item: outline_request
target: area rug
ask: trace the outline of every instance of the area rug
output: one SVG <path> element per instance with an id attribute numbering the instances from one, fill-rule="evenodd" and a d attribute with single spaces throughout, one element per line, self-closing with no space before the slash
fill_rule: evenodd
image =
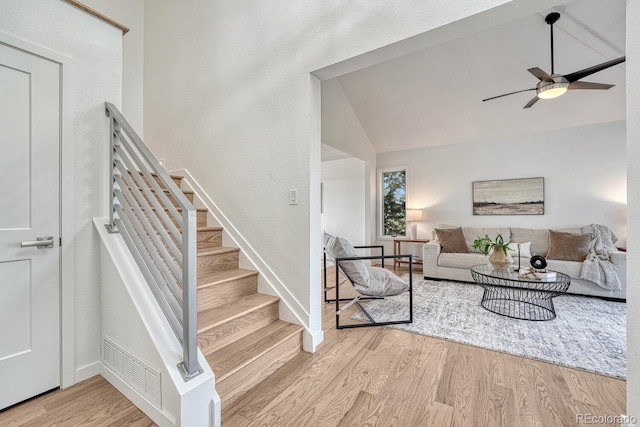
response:
<path id="1" fill-rule="evenodd" d="M 414 276 L 414 320 L 412 324 L 393 325 L 393 327 L 416 333 L 480 347 L 624 379 L 626 378 L 626 303 L 564 294 L 553 299 L 557 316 L 554 320 L 538 322 L 514 319 L 492 313 L 480 306 L 483 290 L 479 285 L 452 282 L 423 280 L 420 276 Z M 399 296 L 373 301 L 366 307 L 376 321 L 408 318 L 408 293 Z M 358 320 L 365 320 L 364 315 L 360 311 L 351 317 Z"/>

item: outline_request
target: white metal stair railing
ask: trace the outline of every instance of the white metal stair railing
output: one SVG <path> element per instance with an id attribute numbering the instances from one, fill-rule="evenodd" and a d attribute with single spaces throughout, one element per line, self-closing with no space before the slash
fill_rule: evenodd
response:
<path id="1" fill-rule="evenodd" d="M 184 194 L 162 167 L 115 106 L 106 102 L 106 113 L 110 120 L 110 209 L 108 229 L 110 233 L 120 233 L 142 272 L 149 287 L 172 329 L 183 347 L 183 360 L 178 366 L 183 377 L 187 381 L 203 372 L 198 362 L 196 292 L 196 237 L 197 229 L 196 210 Z M 177 202 L 177 208 L 170 198 Z"/>

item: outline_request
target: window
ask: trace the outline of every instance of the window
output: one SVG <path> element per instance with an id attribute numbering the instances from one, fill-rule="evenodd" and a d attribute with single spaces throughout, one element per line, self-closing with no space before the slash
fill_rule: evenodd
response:
<path id="1" fill-rule="evenodd" d="M 381 220 L 382 236 L 389 236 L 406 235 L 406 169 L 396 169 L 394 170 L 385 170 L 380 172 L 381 204 Z"/>

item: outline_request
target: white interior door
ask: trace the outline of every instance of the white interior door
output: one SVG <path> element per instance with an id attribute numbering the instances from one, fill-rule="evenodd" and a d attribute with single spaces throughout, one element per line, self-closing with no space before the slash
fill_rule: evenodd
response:
<path id="1" fill-rule="evenodd" d="M 42 58 L 0 43 L 0 409 L 11 405 L 60 385 L 60 250 L 59 246 L 60 226 L 60 65 Z M 33 246 L 32 242 L 42 237 L 51 238 L 53 246 Z"/>

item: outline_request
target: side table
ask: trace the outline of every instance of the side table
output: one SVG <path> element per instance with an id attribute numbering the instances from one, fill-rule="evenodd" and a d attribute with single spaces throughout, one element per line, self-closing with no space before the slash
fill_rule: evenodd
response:
<path id="1" fill-rule="evenodd" d="M 412 239 L 394 239 L 394 255 L 398 255 L 401 254 L 401 243 L 428 243 L 430 240 Z M 406 264 L 410 262 L 399 258 L 394 258 L 394 271 L 402 264 Z M 422 265 L 423 263 L 421 259 L 416 260 L 415 256 L 413 263 L 415 265 Z"/>

